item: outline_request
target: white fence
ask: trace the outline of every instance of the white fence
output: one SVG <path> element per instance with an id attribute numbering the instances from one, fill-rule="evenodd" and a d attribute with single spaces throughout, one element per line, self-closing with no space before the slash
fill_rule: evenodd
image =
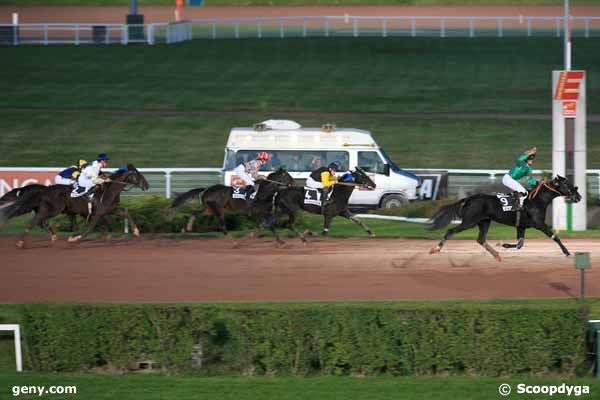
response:
<path id="1" fill-rule="evenodd" d="M 150 189 L 147 193 L 136 189 L 126 193 L 125 196 L 134 196 L 146 193 L 165 196 L 170 199 L 174 193 L 181 193 L 193 188 L 204 187 L 223 182 L 223 172 L 221 168 L 142 168 L 138 170 L 144 174 L 150 185 Z M 462 196 L 472 191 L 501 184 L 501 177 L 508 171 L 499 169 L 491 170 L 469 169 L 449 169 L 439 171 L 448 171 L 448 194 L 452 196 Z M 0 168 L 0 196 L 14 187 L 19 187 L 24 184 L 37 182 L 44 183 L 53 183 L 53 176 L 63 168 L 10 168 Z M 587 190 L 589 194 L 596 194 L 600 200 L 600 169 L 588 169 Z M 552 172 L 548 170 L 535 170 L 534 174 L 538 176 Z M 429 169 L 406 169 L 418 173 L 422 171 L 433 171 Z"/>
<path id="2" fill-rule="evenodd" d="M 10 25 L 0 25 L 0 44 L 16 45 L 25 44 L 127 44 L 131 43 L 166 44 L 195 39 L 287 38 L 330 37 L 463 37 L 467 38 L 484 37 L 561 37 L 563 33 L 563 17 L 523 16 L 468 16 L 462 17 L 448 16 L 300 16 L 295 17 L 196 19 L 175 23 L 156 23 L 141 25 L 109 24 L 99 23 L 45 23 Z M 570 18 L 572 36 L 587 38 L 600 37 L 600 17 L 582 16 Z"/>

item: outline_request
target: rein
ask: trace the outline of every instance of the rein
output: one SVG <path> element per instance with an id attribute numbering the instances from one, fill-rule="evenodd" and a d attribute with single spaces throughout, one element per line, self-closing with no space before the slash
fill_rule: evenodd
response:
<path id="1" fill-rule="evenodd" d="M 537 195 L 538 194 L 540 189 L 544 186 L 545 187 L 551 191 L 558 194 L 560 196 L 562 196 L 562 194 L 551 186 L 550 185 L 546 180 L 542 180 L 537 186 L 535 189 L 530 192 L 528 196 L 529 200 L 533 200 Z"/>

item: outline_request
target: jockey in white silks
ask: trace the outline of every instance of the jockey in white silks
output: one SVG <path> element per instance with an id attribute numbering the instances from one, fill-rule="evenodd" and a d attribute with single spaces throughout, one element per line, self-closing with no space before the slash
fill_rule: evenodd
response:
<path id="1" fill-rule="evenodd" d="M 102 177 L 101 174 L 101 169 L 108 166 L 109 157 L 105 153 L 101 153 L 94 162 L 83 169 L 77 181 L 77 185 L 75 185 L 75 190 L 72 192 L 71 197 L 80 197 L 87 194 L 97 185 L 110 182 L 110 178 Z M 89 197 L 91 200 L 93 193 Z"/>
<path id="2" fill-rule="evenodd" d="M 80 159 L 77 165 L 73 165 L 61 171 L 56 175 L 54 180 L 56 185 L 68 185 L 70 186 L 75 184 L 83 168 L 87 167 L 87 161 Z"/>
<path id="3" fill-rule="evenodd" d="M 234 170 L 237 176 L 243 180 L 245 184 L 247 206 L 249 207 L 252 205 L 254 197 L 252 195 L 255 191 L 255 181 L 265 178 L 259 174 L 260 168 L 270 160 L 271 156 L 265 152 L 260 152 L 255 159 L 237 166 Z"/>

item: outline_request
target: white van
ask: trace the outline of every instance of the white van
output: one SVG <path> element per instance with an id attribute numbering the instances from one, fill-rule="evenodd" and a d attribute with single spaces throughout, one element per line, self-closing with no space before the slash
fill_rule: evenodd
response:
<path id="1" fill-rule="evenodd" d="M 230 132 L 225 151 L 224 170 L 224 184 L 232 186 L 243 186 L 243 182 L 233 171 L 236 166 L 253 159 L 262 151 L 268 152 L 273 158 L 263 168 L 264 172 L 280 167 L 285 168 L 299 184 L 303 184 L 311 171 L 335 161 L 339 163 L 344 170 L 350 170 L 358 166 L 367 171 L 376 184 L 376 189 L 372 191 L 364 190 L 355 190 L 350 199 L 350 205 L 356 207 L 383 208 L 396 207 L 418 198 L 418 188 L 421 181 L 419 177 L 396 166 L 373 138 L 369 131 L 347 128 L 337 128 L 333 125 L 324 125 L 320 128 L 303 128 L 294 121 L 280 120 L 270 120 L 245 128 L 233 128 Z"/>

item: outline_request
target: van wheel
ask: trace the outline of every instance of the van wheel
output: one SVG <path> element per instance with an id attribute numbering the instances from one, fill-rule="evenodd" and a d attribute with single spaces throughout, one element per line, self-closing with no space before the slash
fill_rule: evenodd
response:
<path id="1" fill-rule="evenodd" d="M 409 203 L 405 196 L 398 194 L 393 194 L 389 195 L 385 195 L 381 203 L 381 208 L 394 208 L 401 207 Z"/>

